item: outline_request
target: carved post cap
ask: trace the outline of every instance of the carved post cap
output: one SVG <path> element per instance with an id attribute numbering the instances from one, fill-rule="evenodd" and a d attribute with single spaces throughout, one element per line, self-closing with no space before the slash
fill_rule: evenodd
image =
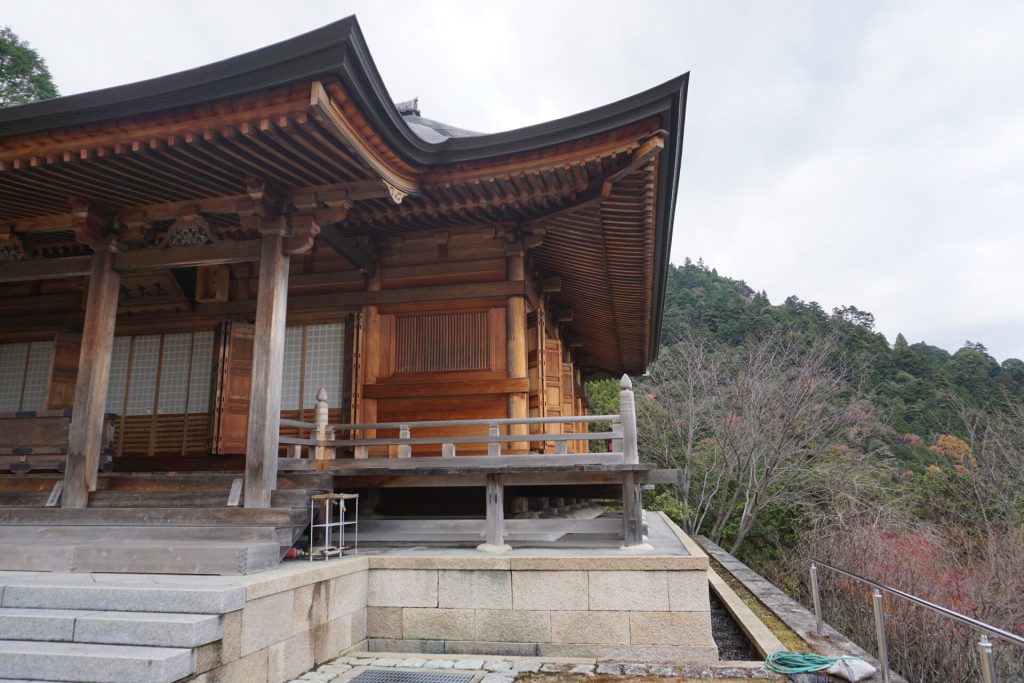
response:
<path id="1" fill-rule="evenodd" d="M 316 394 L 316 398 L 317 402 L 327 403 L 328 395 L 326 391 L 325 387 L 321 386 Z"/>
<path id="2" fill-rule="evenodd" d="M 628 374 L 623 374 L 623 375 L 620 381 L 620 388 L 624 390 L 632 389 L 632 383 L 631 379 Z"/>

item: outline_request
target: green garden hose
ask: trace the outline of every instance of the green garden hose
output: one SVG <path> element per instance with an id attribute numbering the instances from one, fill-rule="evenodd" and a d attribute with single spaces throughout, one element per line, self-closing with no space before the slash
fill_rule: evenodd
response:
<path id="1" fill-rule="evenodd" d="M 843 658 L 833 658 L 813 653 L 795 653 L 781 650 L 770 653 L 765 660 L 768 667 L 774 671 L 787 674 L 798 673 L 807 673 L 821 671 L 830 667 Z"/>

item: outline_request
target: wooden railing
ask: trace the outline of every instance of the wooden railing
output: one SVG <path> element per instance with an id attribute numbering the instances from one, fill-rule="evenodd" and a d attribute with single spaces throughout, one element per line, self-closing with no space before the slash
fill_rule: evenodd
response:
<path id="1" fill-rule="evenodd" d="M 486 541 L 479 549 L 504 551 L 504 537 L 519 524 L 560 533 L 607 530 L 616 520 L 504 520 L 503 486 L 513 483 L 526 471 L 543 474 L 539 485 L 561 483 L 588 483 L 591 474 L 600 469 L 622 487 L 622 527 L 625 546 L 639 546 L 643 541 L 639 475 L 646 466 L 639 465 L 634 398 L 629 376 L 622 376 L 618 414 L 533 418 L 512 418 L 336 424 L 329 424 L 327 394 L 322 388 L 318 393 L 313 422 L 281 419 L 281 427 L 308 433 L 308 437 L 279 436 L 279 444 L 287 447 L 289 456 L 278 463 L 284 469 L 325 469 L 351 477 L 361 472 L 370 476 L 374 470 L 400 470 L 405 477 L 430 477 L 440 473 L 482 478 L 486 491 L 486 516 L 483 533 Z M 588 424 L 610 423 L 610 431 L 563 433 L 514 433 L 517 426 L 568 424 Z M 557 447 L 555 455 L 523 454 L 502 455 L 503 444 L 528 444 L 553 442 Z M 569 454 L 565 446 L 572 441 L 597 441 L 609 443 L 610 448 L 602 453 Z M 486 445 L 486 455 L 456 458 L 458 447 L 465 445 Z M 413 446 L 440 446 L 440 456 L 412 456 Z M 452 435 L 443 431 L 486 426 L 487 435 Z M 370 457 L 372 447 L 394 448 L 396 457 Z M 376 435 L 377 430 L 398 430 L 398 438 L 363 437 L 366 432 Z M 459 528 L 475 529 L 480 522 L 458 521 Z M 421 430 L 441 431 L 441 436 L 416 436 Z M 351 449 L 354 457 L 337 457 L 339 449 Z M 347 434 L 350 438 L 337 438 L 338 433 Z"/>
<path id="2" fill-rule="evenodd" d="M 369 459 L 371 447 L 396 447 L 398 458 L 411 458 L 413 446 L 440 446 L 441 458 L 455 458 L 459 445 L 486 445 L 487 456 L 502 456 L 502 445 L 509 443 L 554 443 L 556 456 L 567 454 L 567 444 L 572 441 L 603 441 L 610 444 L 607 455 L 621 455 L 622 464 L 638 463 L 634 396 L 629 378 L 624 375 L 622 379 L 619 414 L 554 417 L 477 419 L 439 421 L 425 421 L 329 424 L 327 396 L 325 389 L 318 390 L 313 422 L 281 419 L 280 426 L 310 433 L 308 438 L 279 436 L 279 444 L 287 446 L 289 459 L 305 458 L 316 460 L 335 459 L 338 449 L 351 449 L 355 459 Z M 567 433 L 513 433 L 512 427 L 519 425 L 580 425 L 609 422 L 612 431 Z M 469 427 L 487 427 L 488 433 L 484 435 L 414 436 L 414 430 L 439 430 Z M 352 437 L 353 432 L 374 432 L 379 430 L 398 430 L 398 438 Z M 338 433 L 348 433 L 350 438 L 336 438 Z"/>

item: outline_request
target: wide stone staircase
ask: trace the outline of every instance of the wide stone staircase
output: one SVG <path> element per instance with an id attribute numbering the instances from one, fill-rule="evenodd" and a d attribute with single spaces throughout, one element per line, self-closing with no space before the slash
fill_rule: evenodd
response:
<path id="1" fill-rule="evenodd" d="M 79 572 L 130 572 L 184 574 L 248 574 L 274 568 L 308 525 L 310 496 L 330 489 L 330 478 L 317 473 L 281 475 L 269 509 L 244 509 L 244 495 L 232 496 L 232 486 L 238 494 L 240 473 L 195 473 L 102 474 L 85 510 L 46 506 L 60 475 L 34 474 L 0 476 L 0 570 Z"/>
<path id="2" fill-rule="evenodd" d="M 0 572 L 0 681 L 57 681 L 91 683 L 171 683 L 195 674 L 203 646 L 214 647 L 224 636 L 224 615 L 244 608 L 245 588 L 228 584 L 223 578 L 122 575 Z"/>

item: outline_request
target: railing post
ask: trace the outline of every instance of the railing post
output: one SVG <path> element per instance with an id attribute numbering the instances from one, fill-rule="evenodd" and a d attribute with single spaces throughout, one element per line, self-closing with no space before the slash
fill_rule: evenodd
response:
<path id="1" fill-rule="evenodd" d="M 316 404 L 314 410 L 314 422 L 315 426 L 313 438 L 322 442 L 334 436 L 328 434 L 329 413 L 327 400 L 328 396 L 325 387 L 320 387 L 316 397 Z M 318 444 L 314 449 L 314 459 L 318 460 L 329 459 L 333 459 L 335 456 L 333 447 L 328 447 Z"/>
<path id="2" fill-rule="evenodd" d="M 816 621 L 816 634 L 820 636 L 822 634 L 823 626 L 822 611 L 821 607 L 820 596 L 816 564 L 812 561 L 810 568 L 810 581 L 813 604 Z"/>
<path id="3" fill-rule="evenodd" d="M 456 447 L 454 443 L 443 443 L 442 446 L 442 457 L 448 458 L 452 458 L 456 457 Z"/>
<path id="4" fill-rule="evenodd" d="M 891 675 L 889 663 L 887 640 L 882 596 L 878 589 L 874 589 L 872 597 L 878 647 L 878 657 L 882 671 L 882 677 L 883 683 L 891 683 Z"/>
<path id="5" fill-rule="evenodd" d="M 622 448 L 624 464 L 639 463 L 636 421 L 635 403 L 631 380 L 628 374 L 624 374 L 620 382 L 621 389 L 620 393 L 619 408 L 623 431 Z"/>
<path id="6" fill-rule="evenodd" d="M 497 441 L 490 441 L 488 444 L 488 456 L 501 456 L 501 443 Z M 499 426 L 495 424 L 491 424 L 489 427 L 489 436 L 492 437 L 500 436 L 500 430 Z"/>
<path id="7" fill-rule="evenodd" d="M 996 683 L 997 678 L 993 653 L 993 646 L 986 634 L 981 634 L 977 647 L 980 659 L 979 665 L 982 683 Z"/>
<path id="8" fill-rule="evenodd" d="M 398 458 L 411 458 L 411 445 L 407 444 L 400 444 L 398 447 Z M 410 428 L 406 425 L 401 425 L 399 431 L 399 439 L 410 439 Z"/>

